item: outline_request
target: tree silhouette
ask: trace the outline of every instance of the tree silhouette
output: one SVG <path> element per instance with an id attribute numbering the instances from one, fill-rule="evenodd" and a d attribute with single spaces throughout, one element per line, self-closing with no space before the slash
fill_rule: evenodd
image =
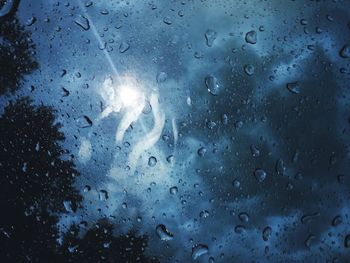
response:
<path id="1" fill-rule="evenodd" d="M 3 213 L 0 219 L 0 250 L 2 262 L 50 262 L 55 252 L 58 235 L 57 226 L 58 218 L 56 214 L 65 212 L 64 201 L 69 201 L 76 206 L 81 200 L 81 196 L 73 185 L 75 178 L 78 174 L 72 162 L 60 159 L 64 153 L 59 143 L 65 138 L 59 130 L 60 126 L 54 123 L 55 119 L 52 108 L 43 106 L 35 107 L 31 105 L 29 99 L 24 98 L 15 103 L 11 103 L 5 108 L 4 113 L 0 120 L 0 202 Z"/>
<path id="2" fill-rule="evenodd" d="M 18 19 L 13 17 L 11 12 L 9 15 L 0 18 L 0 96 L 9 91 L 13 92 L 18 88 L 25 75 L 30 73 L 34 70 L 38 68 L 38 64 L 33 56 L 35 48 L 35 46 L 31 39 L 31 33 L 25 29 L 19 22 Z"/>
<path id="3" fill-rule="evenodd" d="M 101 219 L 93 228 L 89 229 L 81 239 L 78 237 L 79 233 L 79 227 L 73 225 L 70 230 L 65 236 L 61 248 L 61 257 L 67 261 L 65 262 L 88 262 L 95 263 L 99 262 L 118 263 L 131 263 L 135 262 L 150 263 L 155 263 L 159 261 L 155 259 L 147 258 L 144 254 L 148 239 L 146 236 L 137 237 L 133 231 L 125 235 L 117 237 L 113 236 L 113 225 L 105 219 Z"/>

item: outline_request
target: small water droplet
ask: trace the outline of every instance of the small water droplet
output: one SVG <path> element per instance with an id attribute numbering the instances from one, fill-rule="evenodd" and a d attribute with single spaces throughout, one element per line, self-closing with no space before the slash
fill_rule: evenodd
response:
<path id="1" fill-rule="evenodd" d="M 248 76 L 252 76 L 254 74 L 255 70 L 254 66 L 250 64 L 248 64 L 244 66 L 244 71 Z"/>
<path id="2" fill-rule="evenodd" d="M 350 46 L 348 45 L 344 45 L 339 52 L 339 55 L 343 58 L 350 58 Z"/>
<path id="3" fill-rule="evenodd" d="M 169 190 L 170 194 L 174 195 L 178 193 L 178 188 L 175 186 L 171 187 Z"/>
<path id="4" fill-rule="evenodd" d="M 201 157 L 204 157 L 205 153 L 206 155 L 207 149 L 204 147 L 202 147 L 197 150 L 197 154 Z"/>
<path id="5" fill-rule="evenodd" d="M 154 167 L 157 163 L 157 161 L 156 157 L 152 156 L 150 158 L 149 156 L 148 164 L 150 167 Z"/>
<path id="6" fill-rule="evenodd" d="M 167 77 L 167 73 L 163 72 L 159 72 L 157 75 L 156 79 L 158 83 L 162 83 L 166 81 L 168 76 Z"/>
<path id="7" fill-rule="evenodd" d="M 161 239 L 159 240 L 165 241 L 169 241 L 173 239 L 174 237 L 174 235 L 167 229 L 165 225 L 161 224 L 156 227 L 156 232 L 157 236 Z"/>
<path id="8" fill-rule="evenodd" d="M 209 249 L 207 245 L 203 244 L 196 244 L 196 245 L 192 247 L 192 259 L 195 260 L 203 255 L 207 254 L 209 251 Z"/>
<path id="9" fill-rule="evenodd" d="M 164 17 L 163 20 L 164 23 L 168 25 L 171 25 L 172 23 L 171 19 L 169 18 L 171 17 Z"/>
<path id="10" fill-rule="evenodd" d="M 266 179 L 267 175 L 267 174 L 264 170 L 260 169 L 256 169 L 258 170 L 255 170 L 254 175 L 256 179 L 258 182 L 262 182 Z"/>

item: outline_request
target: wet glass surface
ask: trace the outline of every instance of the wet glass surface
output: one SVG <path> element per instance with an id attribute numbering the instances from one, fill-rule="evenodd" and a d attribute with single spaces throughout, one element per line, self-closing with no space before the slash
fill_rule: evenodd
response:
<path id="1" fill-rule="evenodd" d="M 260 0 L 181 0 L 144 1 L 128 0 L 41 0 L 0 0 L 0 199 L 2 212 L 0 218 L 0 262 L 237 262 L 350 262 L 350 152 L 350 2 L 345 0 L 324 1 Z"/>

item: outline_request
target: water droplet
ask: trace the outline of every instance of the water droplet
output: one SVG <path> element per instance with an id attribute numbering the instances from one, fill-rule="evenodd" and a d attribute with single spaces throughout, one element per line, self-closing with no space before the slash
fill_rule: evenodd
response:
<path id="1" fill-rule="evenodd" d="M 212 46 L 214 42 L 217 37 L 217 32 L 211 29 L 208 29 L 205 33 L 205 35 L 206 43 L 208 47 L 212 47 Z"/>
<path id="2" fill-rule="evenodd" d="M 150 167 L 154 167 L 157 163 L 157 161 L 156 157 L 152 156 L 150 158 L 149 156 L 148 164 Z"/>
<path id="3" fill-rule="evenodd" d="M 270 239 L 272 232 L 272 231 L 271 227 L 268 226 L 264 228 L 262 233 L 262 237 L 264 241 L 268 241 Z"/>
<path id="4" fill-rule="evenodd" d="M 31 26 L 32 25 L 37 21 L 36 17 L 32 16 L 34 17 L 29 18 L 26 23 L 27 26 Z"/>
<path id="5" fill-rule="evenodd" d="M 301 223 L 303 223 L 304 224 L 309 222 L 316 217 L 320 216 L 320 213 L 318 212 L 317 212 L 310 214 L 306 214 L 301 217 Z"/>
<path id="6" fill-rule="evenodd" d="M 251 153 L 253 157 L 258 157 L 260 155 L 260 151 L 255 145 L 251 145 L 250 147 Z"/>
<path id="7" fill-rule="evenodd" d="M 204 147 L 202 147 L 197 150 L 197 154 L 201 157 L 204 157 L 205 153 L 206 155 L 207 149 Z"/>
<path id="8" fill-rule="evenodd" d="M 105 190 L 100 190 L 99 193 L 99 199 L 100 201 L 104 201 L 108 199 L 108 192 Z"/>
<path id="9" fill-rule="evenodd" d="M 171 17 L 164 17 L 163 20 L 164 23 L 168 25 L 171 25 L 172 23 L 171 19 L 169 18 Z"/>
<path id="10" fill-rule="evenodd" d="M 217 78 L 211 75 L 207 75 L 209 76 L 205 77 L 205 84 L 209 93 L 215 96 L 217 96 L 219 94 L 220 90 L 220 86 L 218 82 Z"/>
<path id="11" fill-rule="evenodd" d="M 210 214 L 209 211 L 206 210 L 202 210 L 200 213 L 200 217 L 202 218 L 206 218 L 209 217 Z"/>
<path id="12" fill-rule="evenodd" d="M 275 169 L 278 175 L 285 175 L 286 169 L 285 164 L 284 166 L 284 161 L 282 159 L 278 159 L 275 166 Z"/>
<path id="13" fill-rule="evenodd" d="M 300 86 L 299 82 L 290 82 L 292 83 L 288 83 L 286 86 L 287 88 L 291 93 L 298 94 L 300 93 Z"/>
<path id="14" fill-rule="evenodd" d="M 178 188 L 175 186 L 171 187 L 169 190 L 170 194 L 174 195 L 178 193 Z"/>
<path id="15" fill-rule="evenodd" d="M 167 229 L 165 225 L 161 224 L 156 227 L 156 233 L 159 238 L 163 241 L 169 241 L 173 239 L 174 237 L 174 235 Z"/>
<path id="16" fill-rule="evenodd" d="M 227 114 L 222 114 L 221 119 L 221 121 L 223 125 L 227 125 L 228 123 L 228 118 Z"/>
<path id="17" fill-rule="evenodd" d="M 168 163 L 172 164 L 173 162 L 174 164 L 175 159 L 174 155 L 169 155 L 166 159 Z"/>
<path id="18" fill-rule="evenodd" d="M 238 215 L 238 216 L 241 221 L 246 223 L 247 222 L 249 221 L 249 215 L 247 213 L 243 212 Z"/>
<path id="19" fill-rule="evenodd" d="M 234 229 L 235 233 L 240 234 L 244 234 L 246 230 L 245 226 L 241 225 L 236 225 Z"/>
<path id="20" fill-rule="evenodd" d="M 248 76 L 252 76 L 254 74 L 255 70 L 254 66 L 250 64 L 248 64 L 244 66 L 244 71 Z"/>
<path id="21" fill-rule="evenodd" d="M 89 192 L 91 190 L 91 186 L 87 185 L 86 184 L 83 190 L 85 192 Z"/>
<path id="22" fill-rule="evenodd" d="M 335 226 L 337 226 L 341 224 L 342 222 L 343 221 L 341 216 L 339 215 L 338 215 L 334 217 L 332 221 L 332 225 Z"/>
<path id="23" fill-rule="evenodd" d="M 240 182 L 239 181 L 235 179 L 236 180 L 233 180 L 232 184 L 235 188 L 239 188 L 240 186 Z"/>
<path id="24" fill-rule="evenodd" d="M 76 120 L 77 122 L 77 124 L 79 128 L 87 128 L 92 126 L 93 124 L 92 120 L 89 117 L 85 115 L 84 115 L 80 117 Z"/>
<path id="25" fill-rule="evenodd" d="M 123 202 L 125 203 L 122 203 L 122 208 L 125 209 L 127 208 L 127 203 Z"/>
<path id="26" fill-rule="evenodd" d="M 256 169 L 258 170 L 255 170 L 254 175 L 256 179 L 258 182 L 262 182 L 266 179 L 267 175 L 267 174 L 264 170 L 260 169 Z"/>
<path id="27" fill-rule="evenodd" d="M 90 25 L 89 21 L 85 16 L 81 15 L 78 15 L 76 16 L 74 21 L 76 25 L 80 26 L 84 31 L 85 29 L 85 31 L 90 29 Z"/>
<path id="28" fill-rule="evenodd" d="M 344 243 L 345 248 L 350 248 L 350 234 L 348 234 L 345 236 Z"/>
<path id="29" fill-rule="evenodd" d="M 306 239 L 304 243 L 307 248 L 310 248 L 311 246 L 312 241 L 315 239 L 315 236 L 311 234 L 306 238 Z"/>
<path id="30" fill-rule="evenodd" d="M 195 260 L 203 255 L 207 254 L 209 251 L 209 249 L 207 245 L 203 244 L 196 244 L 196 245 L 192 247 L 192 259 Z"/>
<path id="31" fill-rule="evenodd" d="M 156 79 L 158 83 L 162 83 L 166 81 L 168 76 L 167 77 L 167 73 L 163 72 L 159 72 L 157 75 Z"/>
<path id="32" fill-rule="evenodd" d="M 343 58 L 350 58 L 350 46 L 348 45 L 344 45 L 339 52 L 339 55 Z"/>
<path id="33" fill-rule="evenodd" d="M 65 210 L 69 213 L 73 213 L 74 211 L 72 204 L 72 202 L 70 201 L 63 201 L 63 203 Z"/>
<path id="34" fill-rule="evenodd" d="M 122 53 L 126 52 L 130 47 L 129 43 L 128 43 L 124 41 L 122 42 L 121 43 L 119 47 L 119 52 Z"/>
<path id="35" fill-rule="evenodd" d="M 245 41 L 250 44 L 256 44 L 257 42 L 257 35 L 256 31 L 252 30 L 254 31 L 251 31 L 247 32 L 245 37 Z"/>

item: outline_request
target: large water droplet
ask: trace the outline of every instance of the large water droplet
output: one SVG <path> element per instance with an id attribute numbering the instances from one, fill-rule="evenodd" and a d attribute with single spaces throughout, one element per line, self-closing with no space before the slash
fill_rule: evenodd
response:
<path id="1" fill-rule="evenodd" d="M 287 84 L 286 86 L 287 88 L 291 93 L 298 94 L 300 93 L 300 86 L 299 82 L 295 81 L 297 82 L 292 82 Z"/>
<path id="2" fill-rule="evenodd" d="M 214 42 L 217 37 L 217 32 L 211 29 L 208 29 L 205 33 L 205 35 L 206 43 L 208 47 L 212 47 L 212 46 Z"/>
<path id="3" fill-rule="evenodd" d="M 81 15 L 77 15 L 74 20 L 75 24 L 82 28 L 84 31 L 85 29 L 85 31 L 90 29 L 90 25 L 89 21 L 85 16 Z"/>
<path id="4" fill-rule="evenodd" d="M 161 224 L 156 227 L 156 233 L 159 238 L 163 241 L 169 241 L 173 239 L 174 237 L 174 235 L 167 229 L 165 225 Z"/>
<path id="5" fill-rule="evenodd" d="M 192 259 L 195 260 L 201 256 L 207 254 L 209 251 L 209 249 L 207 245 L 203 244 L 196 244 L 196 245 L 192 247 Z"/>
<path id="6" fill-rule="evenodd" d="M 85 115 L 84 115 L 80 117 L 76 120 L 77 122 L 77 124 L 79 128 L 87 128 L 92 126 L 93 124 L 92 120 L 89 117 Z"/>
<path id="7" fill-rule="evenodd" d="M 271 236 L 272 232 L 272 231 L 271 227 L 268 226 L 264 228 L 262 233 L 262 237 L 264 241 L 268 241 Z"/>
<path id="8" fill-rule="evenodd" d="M 245 41 L 250 44 L 256 44 L 257 42 L 257 35 L 256 31 L 252 30 L 254 31 L 251 31 L 247 32 L 245 37 Z"/>
<path id="9" fill-rule="evenodd" d="M 219 94 L 220 90 L 220 86 L 218 82 L 217 78 L 212 75 L 207 75 L 209 76 L 205 77 L 205 84 L 209 93 L 215 96 L 217 96 Z"/>
<path id="10" fill-rule="evenodd" d="M 108 192 L 105 190 L 100 190 L 99 193 L 99 199 L 100 201 L 104 201 L 108 199 Z"/>
<path id="11" fill-rule="evenodd" d="M 150 167 L 154 167 L 157 163 L 157 161 L 156 157 L 152 156 L 150 158 L 149 156 L 148 164 Z"/>
<path id="12" fill-rule="evenodd" d="M 119 47 L 119 52 L 122 53 L 126 52 L 130 47 L 129 43 L 128 43 L 124 41 L 122 42 L 121 43 Z"/>

